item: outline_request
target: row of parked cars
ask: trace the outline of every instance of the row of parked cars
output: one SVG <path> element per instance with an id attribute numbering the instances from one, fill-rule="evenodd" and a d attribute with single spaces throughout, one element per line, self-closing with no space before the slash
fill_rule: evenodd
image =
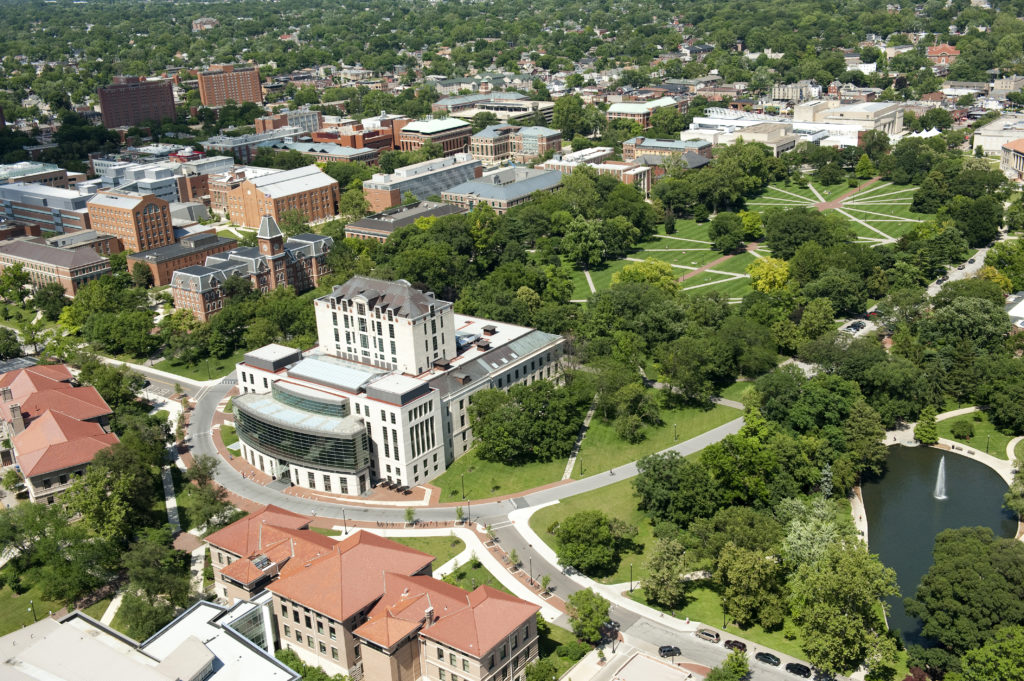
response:
<path id="1" fill-rule="evenodd" d="M 803 678 L 811 678 L 812 670 L 806 665 L 795 662 L 785 664 L 785 670 L 790 673 Z M 767 665 L 778 667 L 781 663 L 780 658 L 773 654 L 761 651 L 754 654 L 755 660 Z M 696 637 L 714 644 L 718 644 L 722 638 L 718 632 L 708 629 L 698 629 L 695 633 Z M 739 640 L 726 639 L 722 645 L 729 650 L 747 652 L 747 644 Z M 664 658 L 681 655 L 680 649 L 676 646 L 663 645 L 659 649 L 659 655 Z"/>

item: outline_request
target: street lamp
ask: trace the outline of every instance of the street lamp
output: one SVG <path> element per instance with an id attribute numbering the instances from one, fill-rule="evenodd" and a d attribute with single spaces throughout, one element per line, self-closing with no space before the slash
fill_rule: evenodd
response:
<path id="1" fill-rule="evenodd" d="M 462 495 L 462 499 L 465 500 L 466 498 L 464 482 L 464 473 L 460 473 L 461 487 Z"/>
<path id="2" fill-rule="evenodd" d="M 986 454 L 990 453 L 989 452 L 989 446 L 991 437 L 991 433 L 989 433 L 988 435 L 987 433 L 986 450 Z"/>
<path id="3" fill-rule="evenodd" d="M 208 380 L 212 379 L 211 371 L 210 370 L 209 357 L 207 357 L 206 360 L 206 366 L 208 374 Z"/>
<path id="4" fill-rule="evenodd" d="M 467 524 L 471 524 L 471 500 L 467 500 L 467 507 L 466 522 Z"/>
<path id="5" fill-rule="evenodd" d="M 673 425 L 673 441 L 677 440 L 677 425 L 675 422 Z"/>
<path id="6" fill-rule="evenodd" d="M 343 515 L 344 535 L 342 536 L 347 536 L 347 519 L 344 508 L 342 511 Z"/>
<path id="7" fill-rule="evenodd" d="M 629 592 L 631 593 L 633 590 L 633 565 L 634 564 L 630 563 L 630 583 Z"/>
<path id="8" fill-rule="evenodd" d="M 34 601 L 30 599 L 30 606 L 27 610 L 31 611 L 33 616 L 33 619 L 34 623 L 37 622 L 37 618 L 36 613 L 34 609 Z"/>
<path id="9" fill-rule="evenodd" d="M 532 556 L 530 556 L 528 560 L 529 560 L 529 577 L 531 586 L 533 585 L 532 568 Z"/>

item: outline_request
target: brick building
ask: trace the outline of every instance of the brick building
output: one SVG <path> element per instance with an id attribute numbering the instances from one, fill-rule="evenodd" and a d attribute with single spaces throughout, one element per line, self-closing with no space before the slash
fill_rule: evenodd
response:
<path id="1" fill-rule="evenodd" d="M 32 285 L 41 286 L 50 283 L 60 283 L 69 297 L 73 297 L 82 285 L 110 271 L 109 261 L 88 248 L 71 251 L 24 240 L 13 241 L 0 243 L 0 272 L 12 265 L 21 264 Z"/>
<path id="2" fill-rule="evenodd" d="M 112 85 L 98 87 L 98 93 L 103 125 L 109 129 L 124 126 L 134 126 L 147 121 L 159 122 L 167 119 L 174 120 L 176 116 L 172 84 L 170 80 L 164 79 L 149 80 L 143 77 L 127 76 L 115 76 Z"/>
<path id="3" fill-rule="evenodd" d="M 232 222 L 245 227 L 254 228 L 261 225 L 262 219 L 267 216 L 273 217 L 275 222 L 280 221 L 282 212 L 292 209 L 300 210 L 309 222 L 329 219 L 337 214 L 337 204 L 340 194 L 339 183 L 314 165 L 300 168 L 273 172 L 244 180 L 228 191 L 226 197 L 227 211 Z"/>
<path id="4" fill-rule="evenodd" d="M 89 248 L 99 255 L 106 256 L 122 252 L 124 250 L 116 236 L 100 232 L 91 229 L 48 237 L 45 241 L 46 245 L 71 251 Z"/>
<path id="5" fill-rule="evenodd" d="M 457 118 L 433 118 L 405 124 L 399 135 L 400 149 L 404 151 L 416 151 L 429 141 L 439 145 L 443 148 L 445 157 L 467 152 L 472 129 L 468 122 Z"/>
<path id="6" fill-rule="evenodd" d="M 116 236 L 125 250 L 139 252 L 173 244 L 175 240 L 168 202 L 151 195 L 143 195 L 113 190 L 102 190 L 89 200 L 88 205 L 91 225 L 94 230 Z"/>
<path id="7" fill-rule="evenodd" d="M 392 174 L 375 173 L 370 180 L 363 181 L 363 192 L 371 210 L 378 212 L 400 205 L 408 193 L 420 199 L 426 199 L 436 195 L 440 196 L 444 190 L 482 175 L 482 166 L 480 161 L 475 159 L 469 154 L 458 154 L 450 157 L 434 159 L 396 169 Z"/>
<path id="8" fill-rule="evenodd" d="M 703 140 L 691 140 L 659 139 L 640 137 L 636 137 L 622 142 L 622 160 L 631 161 L 642 155 L 670 156 L 674 154 L 683 155 L 687 153 L 696 153 L 709 159 L 713 157 L 713 146 L 710 142 Z"/>
<path id="9" fill-rule="evenodd" d="M 411 123 L 413 119 L 403 116 L 383 114 L 377 117 L 364 119 L 360 122 L 351 121 L 345 124 L 311 133 L 313 142 L 331 142 L 356 149 L 371 148 L 381 150 L 389 150 L 398 148 L 400 134 L 405 125 Z"/>
<path id="10" fill-rule="evenodd" d="M 326 257 L 334 243 L 331 237 L 312 234 L 297 234 L 286 241 L 275 220 L 267 215 L 261 222 L 257 235 L 258 247 L 241 247 L 206 257 L 204 265 L 193 265 L 176 270 L 171 277 L 171 291 L 176 309 L 190 309 L 198 320 L 205 321 L 222 309 L 224 298 L 223 284 L 229 277 L 236 276 L 248 278 L 255 290 L 264 293 L 282 286 L 293 286 L 298 293 L 317 287 L 322 277 L 330 272 Z"/>
<path id="11" fill-rule="evenodd" d="M 10 220 L 16 220 L 35 223 L 48 230 L 61 234 L 67 232 L 91 228 L 87 204 L 90 196 L 82 195 L 74 190 L 20 182 L 12 182 L 7 184 L 0 184 L 0 216 Z"/>
<path id="12" fill-rule="evenodd" d="M 51 504 L 85 469 L 98 452 L 118 442 L 117 436 L 109 431 L 108 422 L 112 411 L 93 386 L 74 386 L 72 373 L 65 364 L 29 367 L 5 373 L 0 378 L 0 409 L 6 438 L 11 442 L 15 463 L 20 467 L 32 502 Z"/>
<path id="13" fill-rule="evenodd" d="M 926 47 L 926 58 L 935 65 L 950 65 L 954 63 L 961 53 L 958 49 L 951 45 L 945 43 L 935 46 Z"/>
<path id="14" fill-rule="evenodd" d="M 309 133 L 319 130 L 323 124 L 323 116 L 321 112 L 304 107 L 294 110 L 286 109 L 275 114 L 256 118 L 254 124 L 257 133 L 263 133 L 289 126 L 300 130 Z"/>
<path id="15" fill-rule="evenodd" d="M 154 286 L 164 286 L 170 284 L 174 271 L 193 265 L 202 265 L 208 256 L 232 250 L 238 245 L 236 240 L 218 236 L 215 232 L 186 235 L 176 243 L 129 255 L 126 262 L 130 272 L 136 262 L 141 262 L 149 268 L 152 274 Z"/>
<path id="16" fill-rule="evenodd" d="M 328 673 L 381 681 L 397 681 L 421 679 L 452 681 L 522 681 L 526 666 L 538 659 L 537 605 L 484 585 L 470 592 L 432 577 L 432 556 L 360 529 L 336 542 L 307 529 L 309 519 L 270 505 L 208 537 L 218 595 L 228 600 L 267 590 L 272 596 L 272 610 L 281 648 L 293 650 L 305 662 L 323 667 Z"/>
<path id="17" fill-rule="evenodd" d="M 230 100 L 238 104 L 248 102 L 263 103 L 263 95 L 258 67 L 254 66 L 221 65 L 213 65 L 207 70 L 198 73 L 198 82 L 201 101 L 204 107 L 222 107 Z"/>

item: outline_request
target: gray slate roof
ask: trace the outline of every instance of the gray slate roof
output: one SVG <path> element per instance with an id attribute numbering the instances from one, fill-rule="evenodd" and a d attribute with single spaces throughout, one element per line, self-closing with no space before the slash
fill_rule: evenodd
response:
<path id="1" fill-rule="evenodd" d="M 390 309 L 397 317 L 418 317 L 428 313 L 431 305 L 439 307 L 451 305 L 451 303 L 436 299 L 432 293 L 425 293 L 415 288 L 406 280 L 388 281 L 361 276 L 355 276 L 342 285 L 336 286 L 326 298 L 336 300 L 351 300 L 358 296 L 364 297 L 369 307 L 380 307 L 385 310 Z"/>

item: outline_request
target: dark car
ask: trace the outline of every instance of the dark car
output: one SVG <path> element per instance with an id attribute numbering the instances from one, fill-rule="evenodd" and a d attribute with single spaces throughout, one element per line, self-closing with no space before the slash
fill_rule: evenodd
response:
<path id="1" fill-rule="evenodd" d="M 973 264 L 976 262 L 974 258 L 970 258 L 968 261 L 969 264 Z"/>
<path id="2" fill-rule="evenodd" d="M 758 661 L 773 666 L 779 666 L 781 662 L 780 658 L 772 654 L 764 652 L 757 652 L 754 657 Z"/>
<path id="3" fill-rule="evenodd" d="M 663 645 L 659 647 L 659 654 L 661 658 L 677 656 L 681 655 L 681 651 L 678 647 L 674 646 Z"/>
<path id="4" fill-rule="evenodd" d="M 725 648 L 742 652 L 745 652 L 747 649 L 747 645 L 741 641 L 731 640 L 726 640 L 723 644 Z"/>
<path id="5" fill-rule="evenodd" d="M 961 264 L 957 266 L 957 270 L 964 270 L 966 266 L 963 264 Z"/>
<path id="6" fill-rule="evenodd" d="M 788 663 L 785 667 L 786 671 L 797 676 L 805 678 L 811 678 L 811 669 L 805 665 L 798 663 Z"/>

